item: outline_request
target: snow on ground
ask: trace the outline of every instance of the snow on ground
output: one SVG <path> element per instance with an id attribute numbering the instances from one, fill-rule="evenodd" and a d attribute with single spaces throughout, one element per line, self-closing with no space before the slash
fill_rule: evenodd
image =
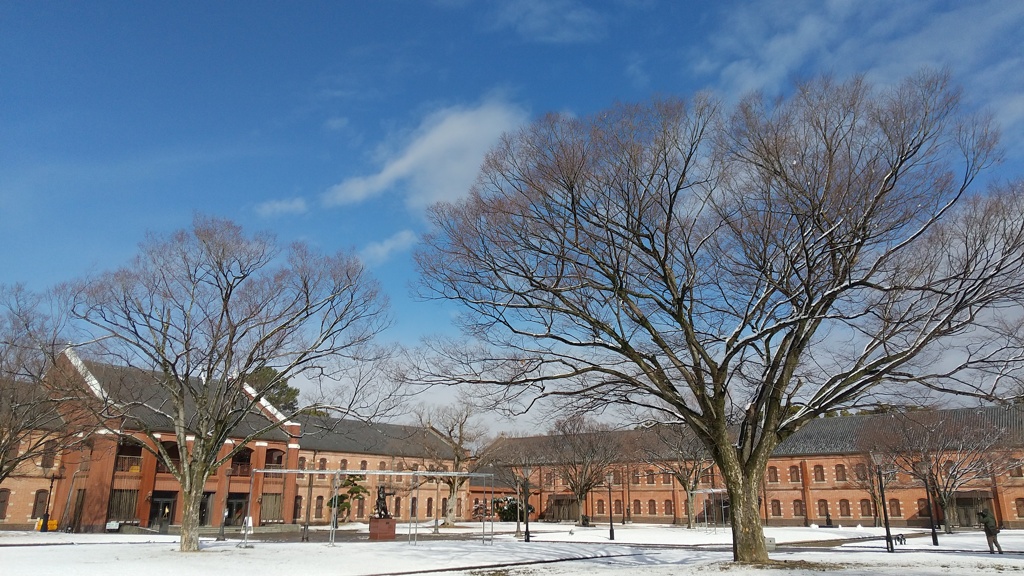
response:
<path id="1" fill-rule="evenodd" d="M 999 536 L 1007 555 L 989 555 L 983 534 L 975 531 L 939 536 L 940 546 L 932 547 L 930 535 L 921 530 L 896 530 L 908 537 L 907 544 L 897 546 L 896 554 L 885 553 L 882 528 L 766 528 L 765 534 L 784 545 L 770 556 L 795 568 L 788 570 L 731 565 L 729 529 L 687 529 L 677 526 L 615 525 L 615 542 L 608 541 L 608 525 L 584 528 L 560 524 L 533 523 L 531 527 L 532 542 L 526 543 L 513 535 L 515 524 L 494 524 L 494 541 L 485 543 L 480 538 L 480 523 L 441 530 L 445 534 L 459 534 L 466 539 L 406 541 L 407 525 L 399 525 L 399 539 L 393 542 L 339 541 L 334 547 L 323 543 L 276 543 L 251 540 L 251 548 L 240 547 L 238 539 L 221 542 L 203 539 L 201 554 L 177 553 L 177 537 L 153 535 L 0 532 L 0 574 L 32 574 L 36 576 L 106 576 L 113 571 L 151 576 L 173 575 L 218 576 L 237 573 L 246 576 L 316 573 L 358 576 L 426 573 L 531 576 L 635 574 L 642 571 L 645 576 L 704 574 L 708 569 L 731 576 L 801 576 L 835 570 L 844 576 L 887 574 L 919 576 L 1024 572 L 1024 531 L 1005 531 Z M 433 530 L 429 523 L 411 528 L 424 537 Z M 349 524 L 341 532 L 364 532 L 365 525 Z"/>

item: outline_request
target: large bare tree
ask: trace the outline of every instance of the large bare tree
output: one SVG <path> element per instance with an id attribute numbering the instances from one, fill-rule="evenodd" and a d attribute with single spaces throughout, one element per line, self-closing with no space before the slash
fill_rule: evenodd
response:
<path id="1" fill-rule="evenodd" d="M 574 415 L 555 422 L 547 436 L 543 453 L 550 466 L 554 467 L 576 499 L 577 505 L 577 522 L 582 526 L 585 507 L 584 503 L 587 495 L 595 488 L 603 484 L 612 464 L 622 460 L 623 455 L 617 437 L 608 425 L 592 420 L 580 415 Z"/>
<path id="2" fill-rule="evenodd" d="M 913 479 L 919 486 L 928 488 L 931 496 L 941 509 L 946 533 L 952 533 L 954 525 L 958 524 L 956 494 L 967 486 L 979 484 L 986 489 L 993 479 L 1016 464 L 1006 443 L 1013 436 L 991 418 L 991 410 L 960 409 L 948 410 L 906 411 L 893 413 L 873 427 L 874 451 L 895 469 Z"/>
<path id="3" fill-rule="evenodd" d="M 434 461 L 434 468 L 446 470 L 450 463 L 454 473 L 472 473 L 487 460 L 481 458 L 487 431 L 480 421 L 478 409 L 465 398 L 460 398 L 452 402 L 438 406 L 422 406 L 417 412 L 421 426 L 432 431 L 442 442 L 423 442 L 422 446 L 429 458 Z M 469 479 L 469 476 L 448 476 L 430 477 L 428 473 L 426 477 L 445 486 L 448 492 L 447 497 L 448 506 L 444 511 L 444 526 L 454 526 L 456 508 L 452 503 L 456 502 L 459 492 Z"/>
<path id="4" fill-rule="evenodd" d="M 57 291 L 35 293 L 20 285 L 0 286 L 0 484 L 21 467 L 38 461 L 52 468 L 49 473 L 56 474 L 55 464 L 59 453 L 79 442 L 80 433 L 88 430 L 76 413 L 67 410 L 70 398 L 68 390 L 48 389 L 42 385 L 44 377 L 53 369 L 56 356 L 66 345 L 66 315 Z"/>
<path id="5" fill-rule="evenodd" d="M 713 469 L 714 464 L 709 451 L 703 442 L 684 424 L 656 423 L 643 428 L 632 437 L 632 444 L 629 448 L 636 458 L 672 476 L 686 492 L 686 509 L 687 527 L 692 529 L 695 524 L 694 495 L 703 476 Z"/>
<path id="6" fill-rule="evenodd" d="M 475 186 L 464 200 L 432 206 L 433 231 L 418 254 L 425 295 L 460 303 L 463 327 L 474 343 L 452 347 L 437 366 L 424 366 L 424 378 L 490 385 L 516 406 L 528 406 L 541 397 L 573 398 L 591 406 L 629 404 L 685 421 L 711 452 L 728 488 L 735 560 L 750 562 L 768 561 L 756 500 L 769 456 L 780 442 L 816 416 L 850 404 L 879 383 L 915 384 L 991 397 L 1015 354 L 993 325 L 1006 308 L 1019 309 L 1024 258 L 1024 183 L 1017 181 L 975 192 L 976 177 L 998 159 L 997 134 L 985 117 L 970 114 L 946 74 L 925 71 L 887 88 L 874 88 L 860 77 L 842 82 L 825 77 L 798 84 L 782 97 L 750 95 L 729 109 L 708 95 L 614 107 L 587 118 L 551 114 L 506 137 L 488 153 Z"/>
<path id="7" fill-rule="evenodd" d="M 232 453 L 243 448 L 243 444 L 280 424 L 280 418 L 267 418 L 263 398 L 281 383 L 300 375 L 318 384 L 350 376 L 342 371 L 371 348 L 372 339 L 388 324 L 385 302 L 357 259 L 346 254 L 322 255 L 301 243 L 282 248 L 269 234 L 246 235 L 238 225 L 226 220 L 197 216 L 191 228 L 165 236 L 150 236 L 129 265 L 76 284 L 75 314 L 104 339 L 98 352 L 118 366 L 130 367 L 148 375 L 148 384 L 157 394 L 138 398 L 138 403 L 124 400 L 133 391 L 122 391 L 121 400 L 108 406 L 104 418 L 129 418 L 136 429 L 150 437 L 147 445 L 180 482 L 184 501 L 180 548 L 184 551 L 198 551 L 199 508 L 207 478 L 234 454 L 220 452 L 228 439 L 236 439 Z M 378 384 L 368 387 L 356 378 L 349 398 L 336 394 L 332 407 L 357 417 L 360 409 L 377 409 L 381 392 Z M 153 410 L 171 422 L 179 456 L 170 454 L 149 424 L 154 418 Z"/>

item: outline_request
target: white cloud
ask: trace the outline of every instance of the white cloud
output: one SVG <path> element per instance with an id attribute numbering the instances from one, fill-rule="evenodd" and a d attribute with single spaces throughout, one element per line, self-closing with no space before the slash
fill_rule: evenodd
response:
<path id="1" fill-rule="evenodd" d="M 452 200 L 464 196 L 474 182 L 486 153 L 502 134 L 523 124 L 528 119 L 525 110 L 500 100 L 490 100 L 474 108 L 456 107 L 443 109 L 428 115 L 397 150 L 383 158 L 380 170 L 372 174 L 350 178 L 330 188 L 324 196 L 324 203 L 332 206 L 358 203 L 387 192 L 400 190 L 405 194 L 407 206 L 419 209 L 441 200 Z"/>
<path id="2" fill-rule="evenodd" d="M 568 43 L 589 42 L 601 39 L 606 35 L 606 18 L 595 10 L 575 0 L 507 0 L 501 3 L 493 24 L 500 28 L 509 27 L 514 29 L 524 38 L 531 41 L 549 43 Z"/>
<path id="3" fill-rule="evenodd" d="M 256 206 L 255 210 L 258 215 L 265 218 L 291 214 L 303 214 L 307 212 L 308 208 L 306 201 L 302 197 L 282 200 L 274 200 L 261 203 Z"/>
<path id="4" fill-rule="evenodd" d="M 785 90 L 792 79 L 825 72 L 844 77 L 863 72 L 876 85 L 892 84 L 921 69 L 948 67 L 971 101 L 991 109 L 1002 128 L 1011 155 L 1024 156 L 1024 97 L 1024 55 L 1021 51 L 1021 31 L 1024 27 L 1024 3 L 1001 0 L 979 0 L 972 2 L 893 2 L 886 0 L 832 0 L 821 2 L 793 2 L 789 0 L 771 0 L 731 6 L 699 50 L 689 54 L 694 71 L 710 77 L 727 98 L 735 98 L 748 91 L 759 89 L 770 95 Z"/>
<path id="5" fill-rule="evenodd" d="M 345 128 L 349 125 L 349 119 L 346 117 L 340 117 L 337 116 L 329 118 L 325 123 L 324 126 L 326 130 L 331 131 L 336 131 L 341 130 Z"/>
<path id="6" fill-rule="evenodd" d="M 386 261 L 394 254 L 398 252 L 404 252 L 414 245 L 417 241 L 417 235 L 410 230 L 403 230 L 382 241 L 369 244 L 360 251 L 360 257 L 362 261 L 368 265 L 376 265 Z"/>

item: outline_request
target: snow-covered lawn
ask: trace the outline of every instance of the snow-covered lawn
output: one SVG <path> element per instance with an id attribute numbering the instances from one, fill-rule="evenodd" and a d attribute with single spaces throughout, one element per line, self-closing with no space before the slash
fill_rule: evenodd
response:
<path id="1" fill-rule="evenodd" d="M 1005 531 L 999 536 L 1007 555 L 990 555 L 981 532 L 939 534 L 940 546 L 935 548 L 924 530 L 894 530 L 909 537 L 906 545 L 899 545 L 895 554 L 885 553 L 881 528 L 766 528 L 765 533 L 784 546 L 772 554 L 773 559 L 804 567 L 780 572 L 775 569 L 731 565 L 729 529 L 687 529 L 673 526 L 615 525 L 615 542 L 608 541 L 608 525 L 586 528 L 543 523 L 531 525 L 532 542 L 526 543 L 513 537 L 514 525 L 495 524 L 493 543 L 481 542 L 479 523 L 443 530 L 444 534 L 463 533 L 465 540 L 422 540 L 410 544 L 404 535 L 410 527 L 399 525 L 399 539 L 393 542 L 290 543 L 251 541 L 252 548 L 238 547 L 239 541 L 218 542 L 203 539 L 203 553 L 187 554 L 178 553 L 176 536 L 0 532 L 0 574 L 31 574 L 35 576 L 106 576 L 112 572 L 139 575 L 254 576 L 290 574 L 373 575 L 450 570 L 449 574 L 503 574 L 529 576 L 642 573 L 646 576 L 701 574 L 708 570 L 736 576 L 772 574 L 799 576 L 832 569 L 845 576 L 896 574 L 903 576 L 981 574 L 1024 571 L 1024 531 Z M 433 528 L 425 523 L 413 529 L 425 537 Z M 342 531 L 366 531 L 365 525 L 349 524 Z M 834 546 L 820 544 L 828 540 L 838 540 Z M 804 542 L 815 542 L 815 546 L 798 546 Z"/>

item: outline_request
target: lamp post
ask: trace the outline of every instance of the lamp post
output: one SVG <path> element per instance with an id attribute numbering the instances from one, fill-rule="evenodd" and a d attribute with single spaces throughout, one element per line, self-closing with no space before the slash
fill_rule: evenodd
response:
<path id="1" fill-rule="evenodd" d="M 529 518 L 530 514 L 529 510 L 530 506 L 529 502 L 530 500 L 529 480 L 531 472 L 531 468 L 528 466 L 523 467 L 524 479 L 524 483 L 525 501 L 524 505 L 525 519 L 525 525 L 524 542 L 530 542 Z"/>
<path id="2" fill-rule="evenodd" d="M 889 520 L 887 505 L 884 488 L 884 482 L 881 467 L 881 459 L 878 455 L 872 454 L 872 459 L 875 465 L 883 515 L 886 538 L 886 550 L 891 553 L 894 552 L 894 545 L 891 534 Z"/>
<path id="3" fill-rule="evenodd" d="M 930 467 L 925 473 L 924 480 L 926 492 L 926 498 L 929 514 L 929 525 L 930 523 L 932 542 L 933 546 L 938 546 L 939 544 L 937 536 L 934 510 L 929 479 L 930 479 Z"/>
<path id="4" fill-rule="evenodd" d="M 223 501 L 222 521 L 216 541 L 225 541 L 225 527 L 229 516 L 228 501 L 230 490 L 230 482 L 233 471 L 229 463 L 225 475 L 226 477 Z"/>
<path id="5" fill-rule="evenodd" d="M 51 474 L 45 507 L 42 517 L 42 522 L 40 528 L 40 532 L 48 532 L 49 530 L 48 526 L 50 515 L 49 510 L 51 497 L 53 489 L 54 481 L 60 479 L 61 481 L 64 477 L 65 468 L 62 464 L 57 474 Z"/>
<path id="6" fill-rule="evenodd" d="M 614 531 L 614 526 L 612 510 L 612 486 L 613 474 L 609 472 L 606 476 L 606 482 L 608 490 L 608 495 L 609 531 L 609 540 L 613 541 L 615 540 Z"/>

